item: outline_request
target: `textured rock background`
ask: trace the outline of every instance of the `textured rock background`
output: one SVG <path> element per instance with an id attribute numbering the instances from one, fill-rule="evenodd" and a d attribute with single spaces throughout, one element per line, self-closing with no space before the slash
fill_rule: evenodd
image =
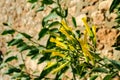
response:
<path id="1" fill-rule="evenodd" d="M 119 31 L 110 28 L 117 24 L 114 22 L 115 17 L 116 19 L 116 14 L 112 13 L 110 15 L 109 10 L 109 8 L 111 4 L 112 0 L 66 0 L 66 3 L 63 0 L 63 4 L 66 4 L 69 8 L 69 14 L 67 18 L 68 21 L 71 26 L 71 17 L 73 16 L 76 18 L 78 26 L 82 30 L 84 29 L 83 24 L 81 21 L 81 18 L 85 16 L 87 16 L 89 20 L 89 24 L 95 24 L 98 29 L 97 33 L 98 43 L 97 42 L 99 53 L 100 51 L 103 56 L 107 56 L 110 58 L 118 60 L 120 59 L 119 54 L 119 52 L 114 50 L 114 48 L 110 47 L 113 45 L 116 38 L 119 34 Z M 25 0 L 1 0 L 0 3 L 0 33 L 4 30 L 9 28 L 2 25 L 3 22 L 7 22 L 13 25 L 11 26 L 19 31 L 24 32 L 25 32 L 31 35 L 36 39 L 38 38 L 38 35 L 37 35 L 41 28 L 41 22 L 42 18 L 48 14 L 51 9 L 49 8 L 51 7 L 47 7 L 46 10 L 41 12 L 35 13 L 35 9 L 31 9 L 31 4 L 29 3 Z M 5 43 L 6 42 L 10 40 L 12 36 L 1 36 L 0 34 L 0 50 L 4 53 L 2 54 L 6 53 L 6 50 L 8 50 Z M 34 70 L 35 68 L 39 70 L 36 65 L 37 61 L 33 61 L 33 62 L 28 58 L 27 62 L 26 63 L 33 66 L 28 67 Z M 8 79 L 4 79 L 0 78 L 0 80 L 6 80 Z M 42 41 L 39 43 L 43 43 Z M 44 38 L 43 40 L 45 40 Z"/>

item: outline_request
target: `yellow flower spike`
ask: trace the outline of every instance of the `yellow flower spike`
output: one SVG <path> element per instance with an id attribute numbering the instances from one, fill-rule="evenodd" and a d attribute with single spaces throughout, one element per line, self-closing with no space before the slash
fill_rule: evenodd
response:
<path id="1" fill-rule="evenodd" d="M 89 25 L 87 24 L 87 20 L 86 19 L 88 18 L 84 17 L 83 16 L 82 20 L 85 26 L 88 33 L 90 37 L 93 37 L 93 34 L 91 30 L 90 29 Z"/>
<path id="2" fill-rule="evenodd" d="M 56 42 L 56 39 L 54 38 L 50 38 L 50 42 Z"/>
<path id="3" fill-rule="evenodd" d="M 61 23 L 63 27 L 67 30 L 71 31 L 72 33 L 72 28 L 68 26 L 65 22 L 65 20 L 62 20 Z"/>
<path id="4" fill-rule="evenodd" d="M 95 45 L 96 45 L 96 26 L 92 26 L 92 31 L 94 35 L 94 36 L 93 40 Z"/>
<path id="5" fill-rule="evenodd" d="M 57 44 L 55 45 L 61 48 L 66 49 L 67 49 L 67 45 L 54 38 L 50 38 L 50 42 L 53 42 Z"/>
<path id="6" fill-rule="evenodd" d="M 81 45 L 82 50 L 83 52 L 83 54 L 85 57 L 87 63 L 88 61 L 87 57 L 89 57 L 92 62 L 93 66 L 94 65 L 94 61 L 93 57 L 88 50 L 89 48 L 87 43 L 85 39 L 86 39 L 85 36 L 86 36 L 86 32 L 85 31 L 84 39 L 78 39 Z"/>
<path id="7" fill-rule="evenodd" d="M 72 51 L 76 50 L 75 49 L 73 46 L 69 45 L 70 50 Z"/>
<path id="8" fill-rule="evenodd" d="M 67 62 L 61 65 L 57 68 L 52 71 L 51 73 L 55 73 L 59 71 L 65 67 L 65 65 L 66 67 L 69 62 L 68 60 Z"/>
<path id="9" fill-rule="evenodd" d="M 57 42 L 56 45 L 57 46 L 63 49 L 67 49 L 67 45 L 65 45 L 65 44 L 61 42 Z"/>
<path id="10" fill-rule="evenodd" d="M 68 34 L 64 28 L 65 27 L 61 27 L 60 29 L 60 33 L 61 31 L 68 39 L 72 40 L 74 38 L 72 36 Z"/>
<path id="11" fill-rule="evenodd" d="M 55 62 L 49 61 L 47 64 L 46 68 L 44 69 L 47 69 L 57 64 L 57 62 Z"/>
<path id="12" fill-rule="evenodd" d="M 51 57 L 58 56 L 63 57 L 61 58 L 65 58 L 65 55 L 59 52 L 52 52 L 52 53 Z"/>
<path id="13" fill-rule="evenodd" d="M 85 29 L 84 34 L 84 44 L 87 43 L 87 31 Z"/>
<path id="14" fill-rule="evenodd" d="M 62 41 L 63 39 L 59 37 L 56 37 L 57 42 L 58 41 Z"/>

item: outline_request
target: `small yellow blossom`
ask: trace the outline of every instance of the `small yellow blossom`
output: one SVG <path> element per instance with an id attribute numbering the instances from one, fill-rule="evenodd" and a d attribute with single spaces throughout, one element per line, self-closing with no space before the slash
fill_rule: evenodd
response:
<path id="1" fill-rule="evenodd" d="M 93 40 L 95 45 L 96 45 L 96 26 L 92 26 L 92 29 L 94 36 Z"/>
<path id="2" fill-rule="evenodd" d="M 63 26 L 61 26 L 60 31 L 61 32 L 69 39 L 72 40 L 73 38 L 74 37 L 68 34 Z"/>
<path id="3" fill-rule="evenodd" d="M 57 44 L 55 45 L 63 49 L 67 49 L 67 45 L 62 42 L 61 42 L 58 40 L 54 38 L 50 38 L 50 42 L 53 42 Z"/>
<path id="4" fill-rule="evenodd" d="M 66 67 L 69 62 L 68 60 L 67 62 L 61 65 L 57 68 L 52 71 L 51 73 L 55 73 L 59 71 L 65 67 L 65 65 Z"/>
<path id="5" fill-rule="evenodd" d="M 70 50 L 72 51 L 76 50 L 75 49 L 73 46 L 69 45 Z"/>
<path id="6" fill-rule="evenodd" d="M 47 64 L 46 68 L 44 69 L 47 69 L 57 64 L 57 62 L 49 61 Z"/>
<path id="7" fill-rule="evenodd" d="M 65 57 L 65 55 L 59 52 L 52 52 L 52 53 L 51 57 L 55 56 L 59 56 L 63 58 Z"/>
<path id="8" fill-rule="evenodd" d="M 88 33 L 90 37 L 93 37 L 93 35 L 92 31 L 91 31 L 86 19 L 86 17 L 83 17 L 82 20 L 85 26 Z"/>
<path id="9" fill-rule="evenodd" d="M 72 28 L 68 26 L 65 22 L 65 20 L 62 20 L 61 23 L 63 27 L 67 30 L 72 32 Z"/>

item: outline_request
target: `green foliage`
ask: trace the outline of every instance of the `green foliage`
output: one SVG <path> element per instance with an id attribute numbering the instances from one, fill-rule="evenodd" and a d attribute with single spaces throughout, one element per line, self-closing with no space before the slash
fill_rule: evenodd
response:
<path id="1" fill-rule="evenodd" d="M 13 30 L 4 30 L 6 31 L 2 32 L 2 35 L 11 34 L 15 33 L 15 31 Z"/>
<path id="2" fill-rule="evenodd" d="M 0 63 L 5 64 L 7 69 L 8 69 L 6 73 L 8 75 L 12 76 L 11 80 L 12 79 L 17 80 L 42 80 L 42 79 L 46 80 L 50 80 L 50 78 L 45 77 L 49 74 L 51 74 L 55 75 L 54 79 L 51 80 L 61 80 L 65 77 L 65 73 L 69 70 L 72 74 L 73 76 L 73 80 L 80 79 L 88 78 L 91 80 L 95 80 L 100 76 L 99 73 L 103 73 L 107 75 L 102 79 L 105 80 L 109 80 L 115 77 L 120 69 L 120 63 L 119 61 L 111 60 L 105 58 L 99 57 L 101 56 L 97 53 L 96 44 L 96 27 L 92 25 L 92 30 L 91 28 L 87 22 L 87 18 L 82 18 L 85 28 L 84 33 L 80 33 L 82 32 L 77 28 L 77 25 L 75 17 L 72 17 L 72 22 L 74 26 L 75 27 L 69 27 L 67 20 L 68 12 L 68 8 L 63 8 L 61 5 L 61 0 L 41 0 L 41 4 L 39 8 L 38 7 L 37 12 L 42 11 L 48 6 L 54 4 L 57 6 L 54 6 L 47 16 L 45 16 L 42 20 L 42 28 L 38 34 L 38 40 L 35 39 L 30 35 L 26 33 L 20 32 L 10 27 L 12 29 L 3 31 L 2 34 L 7 36 L 7 34 L 13 35 L 14 33 L 18 34 L 16 38 L 14 35 L 11 40 L 7 42 L 9 48 L 10 47 L 15 46 L 17 47 L 19 51 L 19 55 L 7 57 L 8 55 L 9 54 L 5 54 L 6 58 L 3 62 L 4 56 L 2 59 L 2 54 L 0 54 Z M 43 72 L 37 72 L 40 74 L 38 75 L 35 74 L 36 70 L 32 73 L 29 72 L 25 63 L 25 57 L 31 57 L 31 59 L 37 59 L 38 61 L 38 65 L 42 65 L 43 63 L 47 63 L 42 71 Z M 44 45 L 39 44 L 39 42 L 45 35 L 49 35 L 48 36 L 47 44 L 43 46 Z M 14 60 L 19 61 L 20 59 L 16 56 L 20 56 L 22 60 L 17 66 L 15 65 L 9 64 Z M 39 0 L 27 0 L 34 5 L 32 7 L 33 9 Z M 112 3 L 115 4 L 114 6 L 110 8 L 110 12 L 113 11 L 113 7 L 114 8 L 116 4 Z M 2 23 L 4 24 L 2 25 L 9 26 L 9 24 L 7 23 Z M 118 46 L 119 43 L 116 43 L 115 46 Z M 61 19 L 59 20 L 55 19 L 57 18 Z M 98 73 L 97 75 L 95 74 Z M 67 78 L 69 77 L 68 75 Z"/>
<path id="3" fill-rule="evenodd" d="M 39 40 L 47 34 L 48 30 L 48 28 L 44 28 L 39 32 L 39 36 L 38 40 Z"/>
<path id="4" fill-rule="evenodd" d="M 95 80 L 98 76 L 99 75 L 95 75 L 91 77 L 90 76 L 90 80 Z"/>
<path id="5" fill-rule="evenodd" d="M 110 10 L 108 11 L 112 12 L 120 3 L 120 1 L 118 0 L 113 0 L 112 5 L 111 3 Z"/>
<path id="6" fill-rule="evenodd" d="M 17 60 L 18 59 L 17 56 L 12 56 L 8 58 L 5 60 L 5 62 L 9 62 L 13 60 Z"/>
<path id="7" fill-rule="evenodd" d="M 73 20 L 74 27 L 77 27 L 77 25 L 75 17 L 72 17 L 72 22 Z"/>

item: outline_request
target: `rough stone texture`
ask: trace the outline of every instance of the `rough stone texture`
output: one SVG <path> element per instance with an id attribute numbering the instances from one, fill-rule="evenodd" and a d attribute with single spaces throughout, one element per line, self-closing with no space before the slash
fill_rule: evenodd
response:
<path id="1" fill-rule="evenodd" d="M 119 51 L 115 51 L 114 48 L 110 47 L 114 44 L 114 42 L 119 33 L 116 29 L 110 29 L 115 25 L 114 20 L 116 18 L 116 14 L 112 13 L 110 15 L 109 10 L 109 8 L 111 4 L 112 0 L 70 0 L 66 0 L 66 7 L 67 5 L 69 8 L 69 14 L 67 18 L 67 20 L 71 26 L 73 25 L 71 22 L 71 18 L 72 16 L 76 17 L 77 23 L 79 27 L 79 29 L 83 30 L 84 29 L 83 24 L 81 21 L 81 18 L 85 16 L 87 16 L 89 19 L 89 24 L 94 24 L 99 29 L 97 33 L 98 42 L 97 45 L 99 52 L 100 52 L 104 55 L 102 56 L 107 56 L 110 58 L 114 59 L 119 60 Z M 19 31 L 24 32 L 25 32 L 31 35 L 36 39 L 38 38 L 38 35 L 37 35 L 41 28 L 41 22 L 42 18 L 48 14 L 51 9 L 49 8 L 51 7 L 47 7 L 46 10 L 38 13 L 35 13 L 35 9 L 32 10 L 31 8 L 31 4 L 27 2 L 25 1 L 27 0 L 1 0 L 0 3 L 0 33 L 4 30 L 9 28 L 2 25 L 3 22 L 7 22 L 13 25 L 12 26 L 12 27 Z M 8 47 L 7 49 L 5 42 L 9 41 L 12 37 L 13 36 L 1 36 L 0 34 L 0 49 L 3 53 L 3 54 L 7 52 L 5 51 L 10 49 Z M 37 62 L 38 61 L 32 61 L 28 58 L 26 58 L 26 65 L 30 65 L 27 67 L 29 70 L 33 70 L 35 69 L 41 71 L 41 65 L 36 66 Z M 9 80 L 8 76 L 0 76 L 0 79 L 5 80 Z M 42 41 L 45 41 L 46 39 L 45 37 L 40 43 L 44 43 Z M 29 72 L 32 73 L 32 71 Z M 65 5 L 65 2 L 63 2 L 64 3 Z M 13 63 L 14 65 L 14 62 Z"/>

